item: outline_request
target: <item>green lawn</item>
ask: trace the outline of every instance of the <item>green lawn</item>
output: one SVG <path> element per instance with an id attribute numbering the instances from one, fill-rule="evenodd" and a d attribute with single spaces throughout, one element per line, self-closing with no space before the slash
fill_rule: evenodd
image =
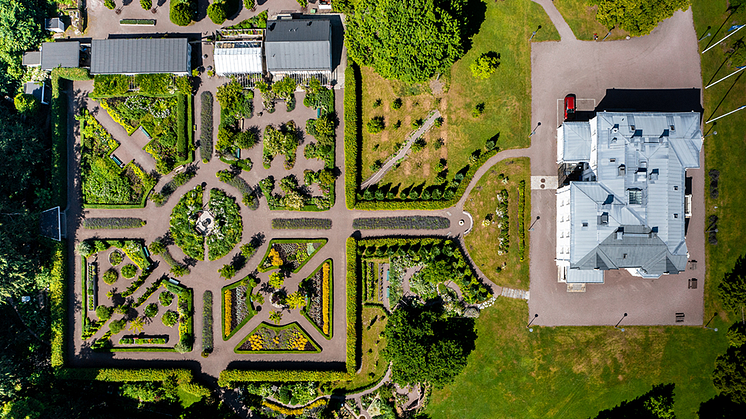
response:
<path id="1" fill-rule="evenodd" d="M 388 316 L 382 307 L 371 305 L 365 305 L 362 309 L 362 358 L 360 370 L 349 382 L 341 383 L 336 388 L 350 390 L 357 389 L 372 383 L 378 382 L 385 373 L 388 365 L 382 356 L 381 351 L 386 345 L 386 340 L 381 335 L 385 328 L 387 322 Z"/>
<path id="2" fill-rule="evenodd" d="M 477 322 L 478 337 L 475 350 L 470 356 L 467 368 L 454 382 L 443 389 L 434 391 L 427 412 L 434 418 L 592 418 L 601 410 L 613 407 L 625 400 L 631 400 L 650 390 L 654 383 L 675 383 L 675 410 L 678 419 L 695 418 L 699 404 L 715 395 L 710 375 L 716 356 L 724 352 L 727 346 L 724 333 L 715 333 L 707 329 L 688 327 L 628 327 L 624 333 L 610 327 L 578 327 L 534 328 L 533 334 L 527 331 L 528 308 L 524 301 L 498 299 L 493 307 L 483 311 Z"/>
<path id="3" fill-rule="evenodd" d="M 596 20 L 596 16 L 597 6 L 589 6 L 588 0 L 554 0 L 554 4 L 570 27 L 577 39 L 584 40 L 593 40 L 593 35 L 597 34 L 599 42 L 608 34 L 608 29 Z M 619 28 L 614 28 L 606 40 L 613 40 L 624 39 L 629 33 Z"/>
<path id="4" fill-rule="evenodd" d="M 705 191 L 707 212 L 705 216 L 715 215 L 719 216 L 716 246 L 706 245 L 707 274 L 705 283 L 706 299 L 706 313 L 720 311 L 721 318 L 728 315 L 722 311 L 717 298 L 717 286 L 725 273 L 732 269 L 737 258 L 746 253 L 746 243 L 742 238 L 746 223 L 743 217 L 743 210 L 746 206 L 746 191 L 743 187 L 741 168 L 746 157 L 746 149 L 743 145 L 746 131 L 746 109 L 704 127 L 704 134 L 719 133 L 705 138 L 705 168 L 708 173 L 712 168 L 720 171 L 718 199 L 711 199 L 709 191 Z M 704 49 L 712 39 L 718 40 L 724 37 L 732 24 L 743 23 L 746 18 L 746 11 L 741 11 L 736 15 L 728 17 L 726 0 L 692 0 L 696 31 L 698 36 L 711 32 L 712 36 L 702 41 L 699 48 Z M 704 91 L 704 121 L 716 116 L 724 114 L 745 104 L 746 82 L 743 77 L 733 77 L 711 88 Z M 727 41 L 722 45 L 714 48 L 702 55 L 702 76 L 705 85 L 735 71 L 727 62 L 727 51 L 734 43 Z"/>
<path id="5" fill-rule="evenodd" d="M 526 205 L 527 217 L 530 218 L 530 160 L 526 158 L 504 160 L 498 163 L 480 179 L 465 202 L 464 209 L 474 217 L 474 226 L 471 232 L 464 237 L 467 248 L 472 258 L 488 279 L 500 286 L 529 290 L 529 260 L 527 256 L 522 263 L 519 256 L 519 239 L 517 231 L 518 201 L 518 183 L 522 180 L 526 180 Z M 510 243 L 508 251 L 504 256 L 497 254 L 499 230 L 496 221 L 485 227 L 482 223 L 488 214 L 495 215 L 498 202 L 496 196 L 503 189 L 507 190 L 509 195 L 508 204 Z M 501 174 L 508 176 L 507 184 L 497 177 Z M 528 243 L 529 233 L 525 234 Z M 498 266 L 502 271 L 497 271 Z M 526 230 L 530 224 L 526 224 Z"/>
<path id="6" fill-rule="evenodd" d="M 452 67 L 450 74 L 443 74 L 439 80 L 445 84 L 446 91 L 433 96 L 429 85 L 407 86 L 395 81 L 386 81 L 373 74 L 371 69 L 362 68 L 363 100 L 363 112 L 362 179 L 366 179 L 372 172 L 369 167 L 378 159 L 384 160 L 393 154 L 395 143 L 402 142 L 411 129 L 411 120 L 423 117 L 432 109 L 437 107 L 446 119 L 442 128 L 432 130 L 425 137 L 428 144 L 423 150 L 412 154 L 396 169 L 387 174 L 381 183 L 401 184 L 405 187 L 414 183 L 431 185 L 436 173 L 435 168 L 440 158 L 447 158 L 450 177 L 468 164 L 469 155 L 477 149 L 483 149 L 489 139 L 497 137 L 497 146 L 502 149 L 528 147 L 529 142 L 531 102 L 530 71 L 531 33 L 541 25 L 533 41 L 559 40 L 559 35 L 541 6 L 529 0 L 495 1 L 485 0 L 486 14 L 478 34 L 473 37 L 473 44 L 469 52 Z M 476 80 L 468 66 L 482 54 L 490 51 L 500 54 L 500 65 L 496 73 L 486 80 Z M 383 115 L 388 126 L 381 134 L 368 135 L 365 125 L 374 116 Z M 476 119 L 471 115 L 473 107 L 480 103 L 485 103 L 485 113 Z M 391 101 L 400 96 L 406 103 L 399 111 L 391 110 Z M 376 98 L 382 98 L 382 108 L 372 108 Z M 446 145 L 436 151 L 435 144 L 440 137 Z M 402 127 L 395 131 L 392 124 L 401 119 Z"/>

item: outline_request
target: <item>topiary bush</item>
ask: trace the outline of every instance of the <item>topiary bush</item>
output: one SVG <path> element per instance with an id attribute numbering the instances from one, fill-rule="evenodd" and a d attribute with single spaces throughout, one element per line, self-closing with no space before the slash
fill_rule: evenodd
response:
<path id="1" fill-rule="evenodd" d="M 172 0 L 170 4 L 170 20 L 175 24 L 179 26 L 186 26 L 190 24 L 194 15 L 194 11 L 192 6 L 191 1 L 187 1 L 181 0 L 182 1 Z"/>
<path id="2" fill-rule="evenodd" d="M 146 307 L 144 311 L 144 315 L 149 318 L 152 318 L 156 316 L 158 312 L 158 305 L 155 303 L 151 303 Z"/>
<path id="3" fill-rule="evenodd" d="M 159 302 L 165 307 L 169 306 L 172 302 L 175 295 L 168 291 L 163 291 L 159 296 Z"/>
<path id="4" fill-rule="evenodd" d="M 107 270 L 102 276 L 103 281 L 107 284 L 110 285 L 114 284 L 117 281 L 118 277 L 118 273 L 114 268 Z"/>
<path id="5" fill-rule="evenodd" d="M 114 308 L 101 305 L 99 305 L 96 309 L 96 313 L 100 321 L 106 321 L 110 319 L 113 313 L 113 309 Z"/>
<path id="6" fill-rule="evenodd" d="M 140 0 L 140 4 L 143 10 L 147 10 L 151 9 L 152 5 L 152 1 L 150 0 Z"/>
<path id="7" fill-rule="evenodd" d="M 129 279 L 134 278 L 137 272 L 137 269 L 135 265 L 131 264 L 127 264 L 121 268 L 121 273 L 123 277 Z"/>
<path id="8" fill-rule="evenodd" d="M 16 109 L 20 113 L 35 114 L 38 110 L 40 105 L 38 99 L 30 94 L 20 93 L 14 97 L 14 105 Z"/>
<path id="9" fill-rule="evenodd" d="M 220 25 L 224 23 L 226 19 L 226 14 L 224 1 L 216 0 L 208 6 L 207 10 L 207 14 L 213 23 Z"/>
<path id="10" fill-rule="evenodd" d="M 168 327 L 172 327 L 178 322 L 179 316 L 177 312 L 170 310 L 163 314 L 162 318 L 162 322 L 164 325 Z"/>
<path id="11" fill-rule="evenodd" d="M 113 10 L 116 6 L 114 0 L 105 0 L 104 5 L 105 3 L 105 7 L 106 7 Z"/>

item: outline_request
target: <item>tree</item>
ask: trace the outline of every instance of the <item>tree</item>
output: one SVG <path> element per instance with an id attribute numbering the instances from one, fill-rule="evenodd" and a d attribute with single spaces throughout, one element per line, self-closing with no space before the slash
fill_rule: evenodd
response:
<path id="1" fill-rule="evenodd" d="M 189 25 L 192 21 L 194 14 L 193 6 L 191 0 L 171 0 L 170 5 L 170 20 L 175 24 L 179 26 L 185 26 Z"/>
<path id="2" fill-rule="evenodd" d="M 718 292 L 724 306 L 728 309 L 734 312 L 740 312 L 742 307 L 746 306 L 746 257 L 740 256 L 736 262 L 732 270 L 726 274 L 718 287 Z"/>
<path id="3" fill-rule="evenodd" d="M 295 292 L 288 295 L 286 302 L 291 309 L 302 308 L 306 303 L 305 297 L 298 292 Z"/>
<path id="4" fill-rule="evenodd" d="M 136 334 L 140 333 L 143 331 L 144 325 L 144 321 L 142 317 L 137 317 L 132 320 L 131 320 L 129 325 L 128 330 Z"/>
<path id="5" fill-rule="evenodd" d="M 489 52 L 483 54 L 473 62 L 471 63 L 470 68 L 474 77 L 480 79 L 486 79 L 496 71 L 499 65 L 499 59 L 497 54 L 493 52 Z"/>
<path id="6" fill-rule="evenodd" d="M 26 114 L 35 114 L 38 110 L 40 105 L 38 99 L 30 94 L 20 93 L 14 97 L 14 104 L 16 109 L 19 113 Z"/>
<path id="7" fill-rule="evenodd" d="M 178 321 L 179 317 L 178 313 L 172 310 L 168 310 L 170 311 L 165 312 L 162 317 L 162 322 L 165 326 L 169 327 L 173 327 Z"/>
<path id="8" fill-rule="evenodd" d="M 718 357 L 715 364 L 715 370 L 713 374 L 713 383 L 722 395 L 729 397 L 733 401 L 737 403 L 746 403 L 746 346 L 743 345 L 738 347 L 730 347 L 725 354 Z"/>
<path id="9" fill-rule="evenodd" d="M 430 0 L 410 0 L 405 4 L 398 0 L 360 0 L 355 7 L 358 12 L 348 17 L 347 36 L 349 54 L 356 62 L 373 67 L 377 73 L 386 78 L 399 79 L 406 82 L 418 82 L 425 81 L 439 72 L 446 72 L 454 62 L 463 55 L 464 34 L 462 25 L 469 25 L 462 11 L 465 0 L 456 0 L 445 2 Z"/>
<path id="10" fill-rule="evenodd" d="M 213 3 L 208 6 L 207 10 L 207 14 L 213 23 L 220 25 L 225 22 L 226 18 L 225 3 L 221 0 L 214 0 Z"/>
<path id="11" fill-rule="evenodd" d="M 426 382 L 440 388 L 449 382 L 464 369 L 468 355 L 473 350 L 476 337 L 473 319 L 459 318 L 448 318 L 442 312 L 422 307 L 399 308 L 390 316 L 384 332 L 388 343 L 383 352 L 385 358 L 392 363 L 392 379 L 401 385 Z"/>
<path id="12" fill-rule="evenodd" d="M 116 6 L 114 0 L 105 0 L 104 4 L 106 5 L 104 6 L 111 10 L 113 10 Z"/>
<path id="13" fill-rule="evenodd" d="M 114 320 L 109 323 L 109 328 L 112 333 L 112 334 L 116 334 L 123 330 L 126 325 L 126 321 L 122 319 L 118 320 Z"/>
<path id="14" fill-rule="evenodd" d="M 140 4 L 143 10 L 148 10 L 152 8 L 152 0 L 140 0 Z"/>
<path id="15" fill-rule="evenodd" d="M 258 141 L 258 137 L 256 133 L 252 131 L 245 131 L 238 133 L 235 137 L 235 142 L 238 147 L 242 149 L 249 149 L 255 146 Z"/>
<path id="16" fill-rule="evenodd" d="M 181 277 L 189 273 L 190 271 L 186 266 L 180 265 L 176 265 L 172 267 L 170 271 L 173 275 L 177 277 Z"/>
<path id="17" fill-rule="evenodd" d="M 674 384 L 659 384 L 653 386 L 652 390 L 630 401 L 624 401 L 614 408 L 603 410 L 596 417 L 596 419 L 609 419 L 628 418 L 651 419 L 674 419 L 675 417 L 673 406 L 674 402 L 673 398 Z"/>
<path id="18" fill-rule="evenodd" d="M 145 307 L 144 314 L 147 318 L 152 318 L 156 316 L 158 312 L 158 306 L 156 303 L 152 303 Z"/>
<path id="19" fill-rule="evenodd" d="M 641 36 L 649 34 L 662 20 L 669 18 L 678 10 L 684 10 L 689 7 L 689 0 L 660 0 L 652 2 L 648 0 L 591 0 L 589 4 L 598 6 L 596 18 L 600 23 L 610 29 L 618 27 L 628 32 L 633 36 Z"/>
<path id="20" fill-rule="evenodd" d="M 272 310 L 271 312 L 270 310 L 269 320 L 273 321 L 275 324 L 279 325 L 279 324 L 282 320 L 282 312 L 277 310 Z"/>
<path id="21" fill-rule="evenodd" d="M 270 275 L 268 283 L 271 287 L 277 290 L 281 289 L 283 287 L 284 283 L 284 275 L 279 272 L 275 272 Z"/>
<path id="22" fill-rule="evenodd" d="M 236 270 L 235 266 L 232 265 L 234 264 L 226 264 L 218 270 L 218 272 L 222 278 L 229 279 L 233 278 L 236 274 Z"/>
<path id="23" fill-rule="evenodd" d="M 24 72 L 21 62 L 22 55 L 25 51 L 38 49 L 46 35 L 41 26 L 46 13 L 45 7 L 39 7 L 37 0 L 0 0 L 0 92 L 11 95 L 15 93 L 16 87 Z"/>
<path id="24" fill-rule="evenodd" d="M 113 313 L 113 308 L 102 305 L 100 305 L 96 307 L 96 312 L 97 316 L 100 321 L 106 321 L 110 319 Z"/>
<path id="25" fill-rule="evenodd" d="M 379 133 L 384 130 L 385 126 L 384 120 L 383 116 L 374 116 L 367 124 L 367 129 L 369 133 L 374 134 Z"/>

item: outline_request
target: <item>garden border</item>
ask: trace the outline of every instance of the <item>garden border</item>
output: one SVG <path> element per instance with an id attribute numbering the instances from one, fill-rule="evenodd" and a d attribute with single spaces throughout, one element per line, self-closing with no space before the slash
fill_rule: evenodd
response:
<path id="1" fill-rule="evenodd" d="M 328 238 L 320 238 L 318 239 L 271 239 L 268 245 L 268 248 L 263 258 L 261 259 L 257 268 L 258 272 L 267 272 L 280 268 L 274 266 L 270 268 L 263 269 L 262 266 L 266 259 L 268 258 L 270 249 L 272 248 L 273 243 L 309 243 L 322 242 L 321 246 L 312 254 L 301 264 L 296 269 L 291 272 L 298 273 L 328 242 Z"/>
<path id="2" fill-rule="evenodd" d="M 334 318 L 333 313 L 334 303 L 334 289 L 333 260 L 329 258 L 321 263 L 310 275 L 303 279 L 303 282 L 317 274 L 327 262 L 330 264 L 330 268 L 329 272 L 330 276 L 329 283 L 329 303 L 329 335 L 325 334 L 321 328 L 307 315 L 308 304 L 301 310 L 301 314 L 315 327 L 318 332 L 328 340 L 333 339 L 333 332 Z M 323 288 L 323 272 L 322 274 L 322 290 Z M 322 302 L 322 318 L 323 316 L 323 300 Z"/>
<path id="3" fill-rule="evenodd" d="M 298 322 L 292 322 L 288 324 L 280 326 L 270 324 L 266 322 L 262 322 L 243 338 L 234 349 L 234 353 L 239 354 L 307 354 L 320 353 L 322 350 L 321 346 L 314 341 L 302 327 Z M 293 328 L 294 325 L 299 329 L 301 333 L 316 349 L 312 351 L 286 350 L 259 350 L 255 351 L 249 350 L 248 351 L 239 349 L 254 333 L 258 329 L 261 327 L 272 329 L 278 331 Z"/>
<path id="4" fill-rule="evenodd" d="M 250 299 L 251 308 L 250 312 L 252 313 L 251 316 L 248 316 L 231 331 L 230 335 L 225 335 L 225 292 L 231 289 L 236 288 L 241 285 L 242 282 L 246 281 L 248 277 L 246 277 L 233 283 L 225 286 L 221 288 L 221 334 L 224 341 L 226 341 L 233 337 L 239 330 L 243 328 L 248 321 L 256 315 L 256 312 L 253 303 L 253 299 Z M 253 295 L 253 289 L 256 288 L 256 284 L 255 286 L 250 288 L 252 292 L 251 295 Z"/>

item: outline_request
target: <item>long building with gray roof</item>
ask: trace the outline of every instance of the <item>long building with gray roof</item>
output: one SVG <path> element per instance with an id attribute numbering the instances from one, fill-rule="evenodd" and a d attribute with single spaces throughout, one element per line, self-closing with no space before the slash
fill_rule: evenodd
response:
<path id="1" fill-rule="evenodd" d="M 331 26 L 329 20 L 321 19 L 294 19 L 290 20 L 278 20 L 269 22 L 265 35 L 265 50 L 267 70 L 274 76 L 297 75 L 314 75 L 318 74 L 329 76 L 332 70 L 332 41 Z"/>
<path id="2" fill-rule="evenodd" d="M 627 269 L 631 274 L 645 278 L 657 278 L 664 274 L 676 274 L 686 269 L 687 251 L 685 236 L 685 169 L 699 168 L 699 156 L 702 145 L 699 113 L 629 113 L 601 112 L 588 122 L 567 122 L 558 128 L 558 163 L 580 164 L 582 169 L 578 178 L 557 190 L 556 258 L 559 279 L 568 283 L 602 283 L 605 270 Z"/>
<path id="3" fill-rule="evenodd" d="M 91 47 L 91 74 L 143 74 L 170 73 L 178 75 L 185 75 L 191 73 L 191 47 L 186 38 L 146 38 L 142 39 L 115 39 L 93 40 Z"/>

